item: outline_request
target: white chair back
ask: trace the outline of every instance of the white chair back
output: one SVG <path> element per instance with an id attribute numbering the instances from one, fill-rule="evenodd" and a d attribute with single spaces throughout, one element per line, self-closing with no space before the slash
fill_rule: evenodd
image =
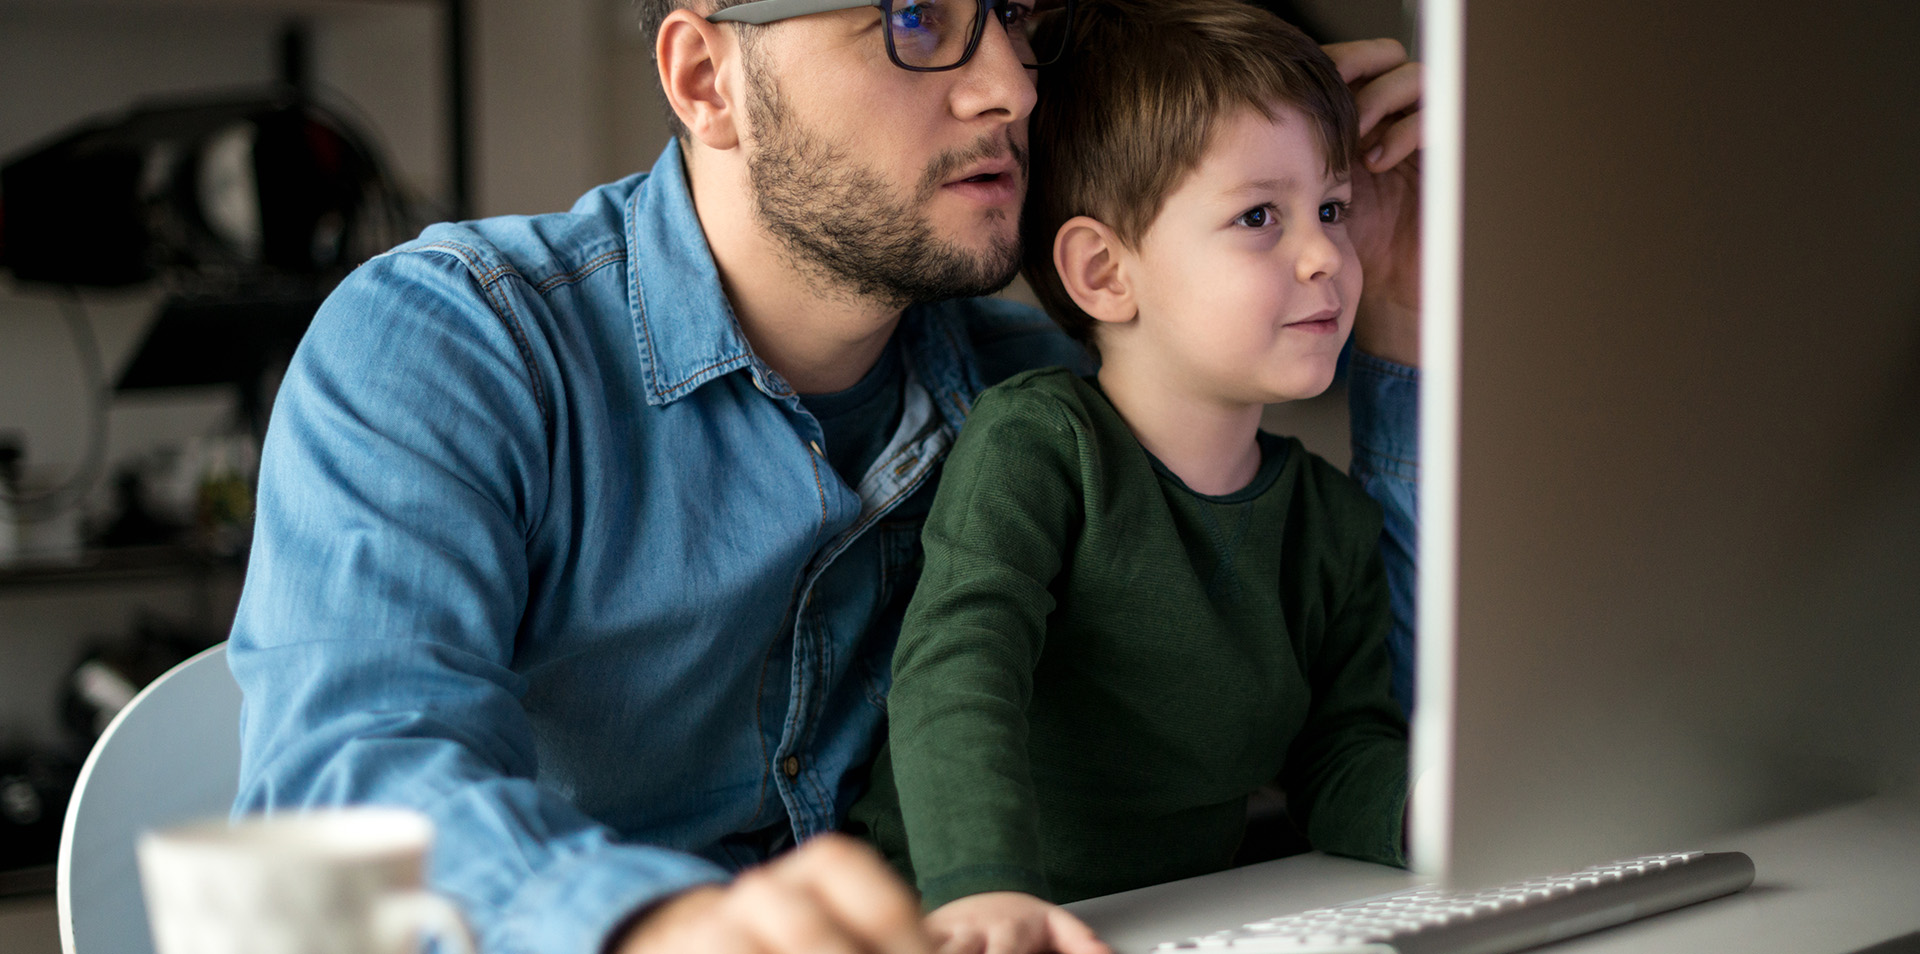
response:
<path id="1" fill-rule="evenodd" d="M 228 814 L 238 786 L 241 693 L 228 668 L 223 643 L 195 655 L 152 682 L 115 716 L 92 750 L 79 775 L 64 821 L 57 866 L 57 907 L 64 954 L 152 954 L 153 949 L 135 856 L 135 840 L 142 830 Z"/>

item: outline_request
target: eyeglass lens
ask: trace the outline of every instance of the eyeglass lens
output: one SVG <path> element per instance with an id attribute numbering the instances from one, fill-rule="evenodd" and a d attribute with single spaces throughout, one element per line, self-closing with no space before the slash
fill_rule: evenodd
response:
<path id="1" fill-rule="evenodd" d="M 1062 42 L 1049 42 L 1047 51 L 1035 50 L 1034 31 L 1059 3 L 1040 2 L 1048 11 L 1038 12 L 1032 0 L 895 0 L 886 13 L 892 51 L 901 65 L 921 69 L 938 69 L 956 66 L 967 58 L 983 28 L 979 21 L 984 14 L 994 17 L 1003 27 L 1021 64 L 1031 67 L 1050 64 Z M 1064 31 L 1049 31 L 1049 37 L 1064 36 Z"/>

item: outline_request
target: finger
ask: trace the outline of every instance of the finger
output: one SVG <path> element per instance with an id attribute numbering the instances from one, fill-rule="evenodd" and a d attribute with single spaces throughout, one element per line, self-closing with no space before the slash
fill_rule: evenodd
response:
<path id="1" fill-rule="evenodd" d="M 1094 931 L 1082 921 L 1064 909 L 1056 909 L 1049 913 L 1047 925 L 1053 949 L 1061 954 L 1111 954 L 1110 948 L 1098 938 Z"/>
<path id="2" fill-rule="evenodd" d="M 685 947 L 675 945 L 662 950 L 684 950 L 715 954 L 766 954 L 766 949 L 744 925 L 733 923 L 704 926 L 681 939 Z"/>
<path id="3" fill-rule="evenodd" d="M 1389 125 L 1383 134 L 1366 150 L 1365 161 L 1369 171 L 1380 173 L 1392 168 L 1420 149 L 1422 145 L 1421 114 L 1417 111 Z"/>
<path id="4" fill-rule="evenodd" d="M 1041 954 L 1045 949 L 1045 936 L 1043 931 L 1028 930 L 1026 923 L 1017 920 L 994 923 L 987 928 L 984 954 Z"/>
<path id="5" fill-rule="evenodd" d="M 986 940 L 979 930 L 970 925 L 958 925 L 935 938 L 938 954 L 984 954 L 986 947 Z"/>
<path id="6" fill-rule="evenodd" d="M 863 947 L 820 904 L 818 898 L 804 888 L 785 882 L 764 869 L 746 872 L 736 880 L 727 902 L 727 914 L 766 951 L 796 954 L 862 954 Z"/>
<path id="7" fill-rule="evenodd" d="M 1389 38 L 1372 39 L 1325 44 L 1321 47 L 1333 61 L 1343 81 L 1349 84 L 1384 73 L 1406 62 L 1408 58 L 1405 48 L 1399 41 Z"/>
<path id="8" fill-rule="evenodd" d="M 728 890 L 715 884 L 691 889 L 656 905 L 628 927 L 613 949 L 622 954 L 656 954 L 663 951 L 697 950 L 717 954 L 760 954 L 760 947 L 748 937 L 740 926 L 728 920 L 723 913 Z"/>
<path id="9" fill-rule="evenodd" d="M 1354 91 L 1355 103 L 1358 116 L 1358 135 L 1364 139 L 1384 118 L 1419 109 L 1425 74 L 1421 63 L 1404 63 L 1376 77 Z"/>
<path id="10" fill-rule="evenodd" d="M 836 833 L 813 838 L 772 867 L 774 875 L 791 884 L 803 886 L 819 899 L 825 911 L 863 943 L 885 954 L 927 954 L 930 948 L 921 924 L 919 906 L 912 892 L 876 852 L 856 840 Z"/>

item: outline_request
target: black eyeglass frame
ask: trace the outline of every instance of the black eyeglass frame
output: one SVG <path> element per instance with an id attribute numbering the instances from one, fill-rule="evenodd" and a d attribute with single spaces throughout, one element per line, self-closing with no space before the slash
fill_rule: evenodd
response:
<path id="1" fill-rule="evenodd" d="M 913 72 L 942 72 L 960 68 L 969 62 L 977 51 L 989 18 L 998 19 L 993 8 L 1004 5 L 1008 0 L 977 0 L 980 10 L 966 48 L 956 63 L 943 66 L 915 66 L 905 63 L 896 52 L 892 28 L 888 25 L 895 0 L 752 0 L 723 9 L 706 17 L 712 23 L 733 22 L 760 25 L 811 14 L 874 6 L 882 11 L 885 43 L 889 58 L 896 67 Z M 1069 45 L 1063 36 L 1059 49 L 1044 62 L 1021 65 L 1028 69 L 1040 69 L 1057 63 Z M 1051 0 L 1056 5 L 1045 11 L 1050 14 L 1056 11 L 1071 19 L 1076 0 Z M 1037 15 L 1050 0 L 1035 0 L 1035 11 Z"/>

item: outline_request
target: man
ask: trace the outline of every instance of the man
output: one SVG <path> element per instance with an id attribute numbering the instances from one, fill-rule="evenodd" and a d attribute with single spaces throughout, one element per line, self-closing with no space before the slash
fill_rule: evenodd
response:
<path id="1" fill-rule="evenodd" d="M 918 566 L 917 532 L 941 458 L 979 389 L 1022 367 L 1084 360 L 1034 311 L 972 297 L 1000 288 L 1015 273 L 1026 117 L 1035 93 L 1015 7 L 1003 5 L 951 21 L 973 43 L 914 51 L 928 6 L 831 10 L 755 25 L 709 20 L 717 4 L 645 0 L 663 88 L 684 132 L 650 172 L 589 192 L 569 214 L 441 226 L 355 272 L 321 310 L 281 390 L 263 459 L 255 551 L 229 654 L 245 695 L 240 812 L 368 801 L 417 807 L 439 826 L 431 881 L 462 904 L 488 951 L 925 951 L 913 898 L 866 849 L 831 834 L 856 795 L 883 723 L 889 652 Z M 1360 45 L 1337 55 L 1349 76 L 1377 78 L 1361 91 L 1363 122 L 1386 147 L 1373 168 L 1392 166 L 1418 146 L 1413 122 L 1380 123 L 1416 103 L 1419 83 L 1395 45 Z"/>

